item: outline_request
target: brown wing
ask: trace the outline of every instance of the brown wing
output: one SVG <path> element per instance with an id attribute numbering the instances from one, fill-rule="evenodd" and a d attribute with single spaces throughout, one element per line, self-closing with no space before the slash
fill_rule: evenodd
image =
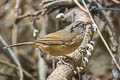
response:
<path id="1" fill-rule="evenodd" d="M 46 44 L 58 45 L 63 44 L 65 43 L 60 39 L 60 36 L 51 34 L 48 35 L 44 36 L 38 40 L 35 40 L 35 42 Z"/>
<path id="2" fill-rule="evenodd" d="M 67 45 L 67 44 L 71 45 L 73 43 L 72 38 L 73 40 L 75 36 L 68 31 L 61 30 L 47 35 L 45 36 L 44 36 L 38 40 L 34 41 L 37 42 L 39 42 L 45 44 L 49 44 L 58 45 L 62 44 L 65 45 L 63 44 Z M 64 32 L 64 36 L 63 34 Z"/>

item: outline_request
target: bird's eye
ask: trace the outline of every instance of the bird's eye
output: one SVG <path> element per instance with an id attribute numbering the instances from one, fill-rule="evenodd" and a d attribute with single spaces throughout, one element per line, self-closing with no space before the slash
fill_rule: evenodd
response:
<path id="1" fill-rule="evenodd" d="M 82 21 L 81 26 L 84 27 L 88 24 L 90 23 L 87 22 L 83 22 Z"/>
<path id="2" fill-rule="evenodd" d="M 74 22 L 65 28 L 71 31 L 72 33 L 76 27 L 81 27 L 79 25 L 83 24 L 84 23 L 80 21 L 76 21 Z"/>

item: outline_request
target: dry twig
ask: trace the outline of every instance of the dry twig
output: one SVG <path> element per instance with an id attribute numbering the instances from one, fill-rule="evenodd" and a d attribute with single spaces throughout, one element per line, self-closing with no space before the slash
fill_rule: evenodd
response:
<path id="1" fill-rule="evenodd" d="M 12 42 L 13 44 L 17 43 L 17 26 L 16 19 L 18 16 L 18 10 L 20 6 L 21 1 L 20 0 L 16 0 L 15 9 L 15 15 L 14 13 L 15 17 L 15 22 L 13 23 L 14 25 L 13 24 L 12 37 Z M 24 77 L 22 69 L 22 66 L 18 63 L 20 63 L 18 60 L 17 63 L 18 64 L 20 65 L 18 65 L 20 69 L 19 72 L 20 70 L 20 80 L 23 80 Z M 17 57 L 17 48 L 13 48 L 13 49 L 16 54 Z M 15 57 L 15 56 L 14 55 L 14 57 Z"/>
<path id="2" fill-rule="evenodd" d="M 118 63 L 113 55 L 113 54 L 107 43 L 103 37 L 99 29 L 91 15 L 91 13 L 90 13 L 88 8 L 84 0 L 82 0 L 85 7 L 88 12 L 89 16 L 91 19 L 92 23 L 96 26 L 97 30 L 98 33 L 100 37 L 104 43 L 112 58 L 116 65 L 120 72 L 120 67 Z"/>
<path id="3" fill-rule="evenodd" d="M 76 3 L 74 4 L 77 4 L 79 8 L 85 12 L 87 12 L 85 8 L 79 4 L 78 0 L 72 0 Z"/>
<path id="4" fill-rule="evenodd" d="M 16 57 L 13 51 L 9 48 L 7 50 L 10 54 L 11 56 L 10 57 L 12 58 L 19 68 L 21 80 L 22 80 L 23 77 L 21 76 L 23 76 L 22 67 L 19 61 Z M 0 34 L 0 39 L 1 43 L 5 46 L 7 46 L 7 44 L 4 40 Z"/>
<path id="5" fill-rule="evenodd" d="M 15 69 L 19 71 L 19 68 L 13 64 L 8 63 L 2 60 L 0 60 L 0 64 L 2 64 Z M 35 80 L 36 80 L 33 76 L 23 69 L 24 74 L 30 78 L 30 79 Z"/>
<path id="6" fill-rule="evenodd" d="M 101 11 L 101 12 L 105 19 L 109 27 L 107 27 L 108 32 L 110 36 L 110 43 L 111 41 L 110 47 L 113 53 L 113 54 L 117 61 L 118 61 L 118 56 L 117 52 L 118 48 L 118 43 L 117 39 L 118 41 L 115 30 L 114 28 L 115 28 L 113 24 L 112 23 L 111 19 L 109 18 L 105 12 L 106 11 Z M 115 63 L 114 62 L 113 60 L 112 63 L 112 69 L 113 79 L 115 79 L 115 80 L 119 78 L 120 73 L 116 67 Z M 102 8 L 102 5 L 98 4 L 100 3 L 94 2 L 97 4 L 98 8 Z"/>
<path id="7" fill-rule="evenodd" d="M 120 4 L 120 1 L 118 0 L 110 0 L 113 2 L 117 4 Z"/>

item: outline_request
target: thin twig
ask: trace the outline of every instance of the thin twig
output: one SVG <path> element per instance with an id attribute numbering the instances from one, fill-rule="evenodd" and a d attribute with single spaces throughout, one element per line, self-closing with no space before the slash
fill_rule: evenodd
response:
<path id="1" fill-rule="evenodd" d="M 117 4 L 120 4 L 120 1 L 118 0 L 110 0 L 113 2 Z"/>
<path id="2" fill-rule="evenodd" d="M 20 0 L 16 0 L 15 7 L 15 12 L 14 17 L 15 15 L 15 20 L 13 24 L 14 24 L 12 34 L 12 43 L 15 43 L 13 44 L 17 43 L 17 25 L 16 20 L 18 16 L 18 10 L 20 6 L 21 2 Z M 20 75 L 20 80 L 23 80 L 24 77 L 22 69 L 22 66 L 18 63 L 20 63 L 17 59 L 17 63 L 15 63 L 20 65 L 18 65 L 20 69 L 19 71 Z M 13 48 L 13 49 L 17 56 L 17 48 Z M 15 57 L 15 56 L 14 55 L 14 57 Z"/>
<path id="3" fill-rule="evenodd" d="M 0 60 L 0 64 L 2 64 L 15 69 L 19 71 L 19 68 L 13 64 L 8 63 L 2 60 Z M 35 80 L 36 80 L 33 76 L 23 69 L 24 74 L 30 78 L 30 79 Z"/>
<path id="4" fill-rule="evenodd" d="M 113 53 L 113 54 L 117 61 L 118 61 L 118 57 L 119 59 L 117 51 L 118 49 L 118 43 L 116 33 L 114 28 L 115 28 L 113 24 L 112 23 L 111 19 L 109 18 L 105 12 L 106 11 L 100 11 L 104 17 L 109 27 L 107 27 L 108 32 L 110 36 L 110 43 L 111 41 L 110 47 Z M 113 60 L 112 61 L 112 70 L 113 80 L 118 80 L 118 79 L 120 75 L 120 73 L 117 68 Z M 102 8 L 102 5 L 98 4 L 100 3 L 94 2 L 97 4 L 98 8 Z"/>
<path id="5" fill-rule="evenodd" d="M 87 12 L 88 13 L 86 9 L 79 4 L 78 0 L 73 0 L 75 4 L 77 4 L 79 8 L 85 12 Z"/>
<path id="6" fill-rule="evenodd" d="M 19 68 L 20 73 L 21 77 L 22 78 L 23 78 L 22 75 L 23 77 L 22 67 L 19 61 L 15 55 L 15 53 L 9 48 L 7 49 L 6 49 L 10 54 L 11 59 L 12 58 Z M 5 46 L 7 46 L 7 44 L 4 39 L 3 39 L 1 35 L 0 36 L 0 42 Z"/>
<path id="7" fill-rule="evenodd" d="M 10 77 L 8 78 L 17 77 L 15 75 L 7 74 L 6 74 L 2 72 L 0 72 L 0 76 Z"/>
<path id="8" fill-rule="evenodd" d="M 17 18 L 17 21 L 19 21 L 27 17 L 35 16 L 42 15 L 43 15 L 46 10 L 47 9 L 41 9 L 43 10 L 39 10 L 33 13 L 28 12 L 28 13 L 21 15 L 20 14 Z"/>
<path id="9" fill-rule="evenodd" d="M 82 0 L 83 4 L 88 12 L 89 17 L 90 17 L 93 24 L 96 25 L 97 31 L 100 37 L 105 45 L 111 56 L 116 65 L 120 72 L 120 67 L 112 52 L 107 43 L 103 37 L 99 29 L 92 16 L 91 15 L 91 14 L 84 0 Z"/>

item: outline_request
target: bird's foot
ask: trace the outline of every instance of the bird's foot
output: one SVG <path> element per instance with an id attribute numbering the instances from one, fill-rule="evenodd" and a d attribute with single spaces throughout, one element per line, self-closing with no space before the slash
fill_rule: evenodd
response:
<path id="1" fill-rule="evenodd" d="M 63 64 L 68 66 L 74 70 L 75 70 L 75 68 L 76 66 L 74 61 L 73 58 L 72 58 L 68 56 L 59 56 L 58 58 L 59 62 L 56 64 Z"/>

